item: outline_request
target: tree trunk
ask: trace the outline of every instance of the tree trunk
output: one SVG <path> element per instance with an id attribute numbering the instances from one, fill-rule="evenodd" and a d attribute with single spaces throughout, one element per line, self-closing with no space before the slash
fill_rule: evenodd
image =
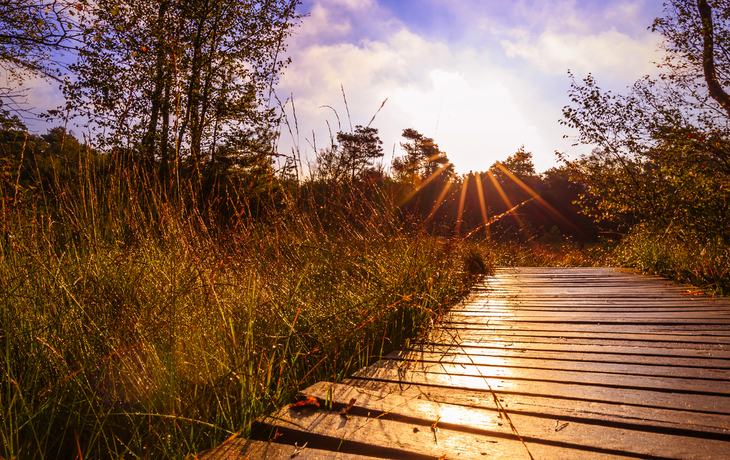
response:
<path id="1" fill-rule="evenodd" d="M 714 61 L 714 36 L 712 16 L 712 9 L 706 0 L 698 0 L 698 9 L 702 23 L 703 53 L 703 72 L 707 83 L 710 96 L 719 103 L 730 117 L 730 96 L 723 89 L 716 77 Z"/>

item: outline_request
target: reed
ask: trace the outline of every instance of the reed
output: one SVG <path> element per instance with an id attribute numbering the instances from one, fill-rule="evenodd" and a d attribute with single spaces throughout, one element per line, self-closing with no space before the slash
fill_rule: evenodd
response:
<path id="1" fill-rule="evenodd" d="M 316 199 L 322 184 L 294 184 L 272 179 L 266 191 L 255 196 L 240 185 L 206 197 L 194 181 L 159 179 L 160 175 L 126 157 L 100 163 L 79 152 L 74 179 L 21 190 L 21 200 L 4 201 L 2 221 L 5 236 L 0 245 L 0 457 L 7 459 L 50 458 L 182 458 L 217 445 L 234 434 L 245 436 L 252 420 L 289 402 L 299 389 L 318 380 L 338 381 L 415 335 L 460 297 L 480 273 L 491 268 L 489 249 L 477 244 L 449 242 L 406 224 L 386 198 L 364 197 L 333 185 L 327 189 L 329 206 Z M 3 182 L 3 197 L 18 192 Z M 216 211 L 226 209 L 225 221 Z"/>

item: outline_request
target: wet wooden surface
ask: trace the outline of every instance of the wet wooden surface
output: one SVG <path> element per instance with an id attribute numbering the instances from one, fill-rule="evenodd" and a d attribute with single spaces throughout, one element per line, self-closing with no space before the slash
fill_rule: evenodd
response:
<path id="1" fill-rule="evenodd" d="M 423 341 L 387 356 L 342 384 L 319 382 L 301 393 L 320 404 L 282 410 L 256 423 L 252 439 L 233 439 L 198 458 L 213 459 L 365 459 L 719 459 L 730 458 L 730 301 L 725 298 L 706 298 L 690 288 L 661 279 L 608 268 L 503 268 L 474 288 L 471 296 L 451 310 Z"/>

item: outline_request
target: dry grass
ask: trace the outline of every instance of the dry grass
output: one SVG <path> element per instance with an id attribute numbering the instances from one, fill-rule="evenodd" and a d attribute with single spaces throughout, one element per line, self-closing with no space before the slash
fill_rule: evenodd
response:
<path id="1" fill-rule="evenodd" d="M 210 222 L 183 183 L 174 188 L 161 183 L 137 168 L 128 168 L 119 173 L 84 172 L 78 183 L 67 184 L 4 208 L 3 223 L 7 237 L 0 243 L 0 360 L 0 458 L 180 458 L 213 447 L 237 432 L 245 436 L 251 420 L 288 402 L 298 389 L 317 380 L 337 381 L 421 331 L 432 318 L 457 299 L 480 272 L 490 269 L 488 252 L 478 245 L 458 245 L 403 227 L 387 203 L 357 203 L 370 209 L 349 209 L 347 196 L 325 212 L 307 201 L 306 186 L 277 192 L 278 200 L 256 219 L 242 212 L 222 227 Z M 245 210 L 240 198 L 228 202 L 229 208 Z"/>

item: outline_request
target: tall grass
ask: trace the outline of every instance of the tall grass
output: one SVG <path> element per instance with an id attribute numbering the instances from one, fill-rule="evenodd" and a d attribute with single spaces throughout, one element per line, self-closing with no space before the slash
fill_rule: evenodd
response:
<path id="1" fill-rule="evenodd" d="M 75 182 L 55 185 L 3 206 L 2 222 L 4 235 L 0 249 L 0 458 L 180 458 L 213 447 L 236 433 L 245 436 L 251 420 L 288 402 L 301 387 L 318 380 L 338 381 L 420 331 L 446 307 L 457 299 L 480 271 L 490 270 L 488 248 L 454 244 L 405 226 L 385 200 L 358 201 L 330 189 L 335 206 L 324 209 L 307 185 L 280 192 L 264 213 L 253 218 L 240 194 L 221 194 L 232 217 L 223 225 L 210 217 L 214 204 L 196 201 L 193 183 L 162 181 L 134 164 L 102 170 L 86 165 Z"/>
<path id="2" fill-rule="evenodd" d="M 686 229 L 674 227 L 667 229 L 657 229 L 647 225 L 639 225 L 633 229 L 631 233 L 625 237 L 620 246 L 616 249 L 614 256 L 617 264 L 648 272 L 664 275 L 680 281 L 694 285 L 716 294 L 725 295 L 730 294 L 730 246 L 725 235 L 708 236 Z"/>

